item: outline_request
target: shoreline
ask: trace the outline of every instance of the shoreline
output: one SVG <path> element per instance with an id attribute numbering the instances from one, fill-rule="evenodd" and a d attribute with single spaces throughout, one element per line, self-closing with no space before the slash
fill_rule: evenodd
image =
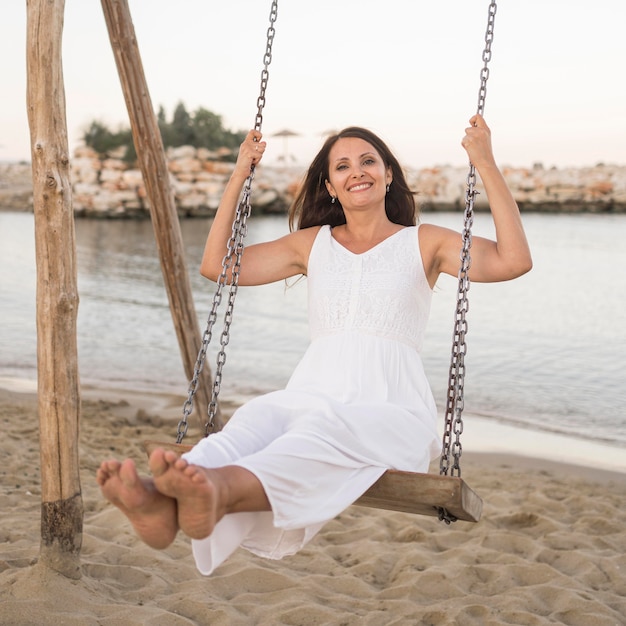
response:
<path id="1" fill-rule="evenodd" d="M 561 469 L 587 479 L 593 479 L 603 482 L 614 480 L 626 484 L 626 450 L 622 447 L 610 444 L 552 432 L 511 425 L 477 415 L 465 413 L 464 419 L 462 467 L 464 459 L 473 460 L 477 458 L 497 464 L 504 464 L 512 467 L 542 469 Z M 185 399 L 183 395 L 98 387 L 87 385 L 81 387 L 81 399 L 86 402 L 111 404 L 117 407 L 116 414 L 132 422 L 140 415 L 155 416 L 162 424 L 164 440 L 174 439 L 175 427 L 182 414 L 182 407 Z M 37 397 L 35 380 L 0 378 L 0 405 L 5 404 L 11 398 L 36 406 Z M 232 403 L 223 402 L 223 410 L 227 414 L 236 408 Z M 196 417 L 190 417 L 190 431 L 197 430 Z M 431 465 L 431 472 L 438 472 L 438 459 Z M 440 425 L 444 416 L 440 413 Z"/>

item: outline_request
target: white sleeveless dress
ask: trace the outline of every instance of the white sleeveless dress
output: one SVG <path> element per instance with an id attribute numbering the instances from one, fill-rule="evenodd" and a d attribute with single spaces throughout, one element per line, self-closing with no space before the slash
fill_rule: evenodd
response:
<path id="1" fill-rule="evenodd" d="M 423 472 L 439 452 L 435 403 L 424 372 L 420 355 L 432 294 L 423 267 L 418 240 L 418 227 L 405 227 L 363 254 L 354 254 L 333 239 L 330 226 L 320 227 L 309 257 L 307 277 L 311 343 L 284 390 L 273 392 L 252 400 L 237 410 L 223 430 L 199 442 L 185 457 L 191 463 L 207 467 L 236 464 L 254 473 L 264 486 L 273 511 L 225 515 L 209 538 L 191 542 L 198 569 L 208 575 L 239 546 L 264 557 L 279 558 L 296 552 L 316 534 L 322 526 L 356 500 L 387 468 Z"/>

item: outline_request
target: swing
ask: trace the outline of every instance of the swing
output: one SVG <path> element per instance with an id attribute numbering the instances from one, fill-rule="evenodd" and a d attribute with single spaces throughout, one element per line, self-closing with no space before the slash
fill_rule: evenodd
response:
<path id="1" fill-rule="evenodd" d="M 476 178 L 474 166 L 470 162 L 466 188 L 464 221 L 453 338 L 448 384 L 444 430 L 439 474 L 415 473 L 390 469 L 353 504 L 362 506 L 434 516 L 448 524 L 458 520 L 478 522 L 482 512 L 482 500 L 461 477 L 460 459 L 462 452 L 460 437 L 463 430 L 464 383 L 467 323 L 470 253 Z M 222 372 L 226 357 L 225 348 L 229 341 L 234 304 L 238 288 L 239 271 L 244 247 L 243 241 L 247 231 L 247 220 L 251 212 L 250 198 L 255 169 L 254 164 L 244 186 L 236 214 L 209 316 L 183 410 L 183 416 L 178 424 L 176 443 L 145 441 L 143 446 L 148 454 L 158 447 L 173 450 L 181 454 L 193 447 L 182 443 L 188 429 L 188 420 L 193 408 L 193 401 L 217 316 L 217 310 L 222 300 L 222 291 L 227 279 L 227 271 L 232 266 L 227 305 L 208 414 L 208 420 L 205 426 L 205 436 L 210 436 L 217 411 L 217 399 L 221 388 Z M 272 0 L 270 19 L 254 128 L 260 132 L 273 45 L 278 0 Z M 481 71 L 477 113 L 483 114 L 497 5 L 495 0 L 490 0 L 483 58 L 484 64 Z"/>

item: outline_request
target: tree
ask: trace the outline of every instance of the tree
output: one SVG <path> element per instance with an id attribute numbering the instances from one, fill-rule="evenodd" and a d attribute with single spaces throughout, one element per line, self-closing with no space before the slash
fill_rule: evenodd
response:
<path id="1" fill-rule="evenodd" d="M 199 108 L 195 113 L 193 117 L 193 128 L 194 140 L 196 147 L 204 146 L 205 147 L 232 147 L 225 144 L 225 139 L 227 135 L 223 128 L 221 116 L 215 114 L 204 108 Z"/>
<path id="2" fill-rule="evenodd" d="M 110 131 L 104 124 L 98 121 L 92 121 L 90 125 L 83 135 L 83 139 L 86 144 L 101 154 L 107 154 L 121 147 L 125 147 L 124 160 L 131 162 L 136 161 L 136 154 L 130 129 L 126 128 L 115 132 Z"/>
<path id="3" fill-rule="evenodd" d="M 224 128 L 222 117 L 203 107 L 189 114 L 183 102 L 179 102 L 173 113 L 171 121 L 168 121 L 164 106 L 158 108 L 157 121 L 164 147 L 175 147 L 185 145 L 190 145 L 197 148 L 202 147 L 212 150 L 223 148 L 236 149 L 245 138 L 246 132 L 242 131 L 233 132 Z M 127 148 L 124 160 L 131 162 L 136 161 L 136 154 L 132 138 L 132 134 L 129 128 L 121 128 L 117 131 L 112 131 L 102 123 L 98 121 L 92 121 L 82 136 L 85 143 L 101 154 L 106 154 L 122 146 Z M 229 157 L 234 160 L 234 156 Z"/>
<path id="4" fill-rule="evenodd" d="M 174 111 L 172 121 L 170 125 L 172 136 L 172 145 L 176 146 L 189 145 L 194 145 L 194 132 L 192 124 L 192 118 L 181 101 L 176 107 Z"/>
<path id="5" fill-rule="evenodd" d="M 160 104 L 157 116 L 157 121 L 158 125 L 161 135 L 164 146 L 172 145 L 172 130 L 167 120 L 166 113 L 164 107 Z"/>

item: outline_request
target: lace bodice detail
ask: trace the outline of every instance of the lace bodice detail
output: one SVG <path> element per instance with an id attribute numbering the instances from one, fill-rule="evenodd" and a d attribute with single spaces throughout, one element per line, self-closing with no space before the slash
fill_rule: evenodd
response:
<path id="1" fill-rule="evenodd" d="M 323 226 L 318 233 L 310 254 L 308 266 L 308 302 L 311 339 L 331 334 L 349 331 L 364 333 L 403 342 L 421 351 L 432 295 L 423 267 L 416 226 L 404 228 L 364 253 L 355 255 L 333 239 L 330 226 Z"/>

